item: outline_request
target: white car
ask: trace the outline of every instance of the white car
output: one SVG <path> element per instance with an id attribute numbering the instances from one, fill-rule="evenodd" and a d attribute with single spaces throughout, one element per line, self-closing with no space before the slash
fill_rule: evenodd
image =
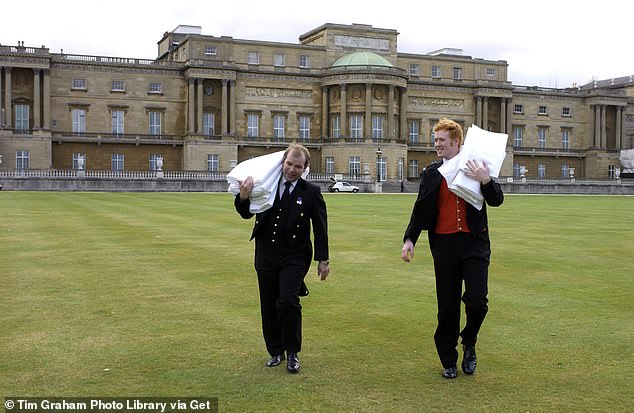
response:
<path id="1" fill-rule="evenodd" d="M 352 185 L 347 182 L 341 181 L 337 181 L 333 183 L 328 187 L 329 192 L 351 192 L 355 193 L 359 192 L 359 187 Z"/>

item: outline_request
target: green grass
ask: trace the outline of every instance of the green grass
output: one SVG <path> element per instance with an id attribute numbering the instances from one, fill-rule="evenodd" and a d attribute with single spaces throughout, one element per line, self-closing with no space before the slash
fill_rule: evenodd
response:
<path id="1" fill-rule="evenodd" d="M 261 336 L 257 285 L 253 263 L 253 243 L 248 241 L 253 222 L 242 220 L 234 211 L 230 194 L 0 192 L 0 380 L 0 396 L 218 396 L 220 412 L 384 412 L 469 411 L 488 412 L 625 411 L 631 408 L 634 361 L 633 231 L 634 197 L 562 196 L 508 196 L 502 207 L 489 210 L 493 254 L 489 282 L 490 311 L 479 338 L 477 374 L 452 381 L 443 380 L 433 342 L 436 307 L 432 264 L 424 233 L 409 266 L 400 260 L 402 237 L 415 195 L 327 194 L 331 244 L 331 276 L 320 283 L 313 266 L 307 281 L 311 294 L 304 299 L 304 345 L 300 375 L 289 375 L 284 368 L 263 368 L 267 356 Z"/>

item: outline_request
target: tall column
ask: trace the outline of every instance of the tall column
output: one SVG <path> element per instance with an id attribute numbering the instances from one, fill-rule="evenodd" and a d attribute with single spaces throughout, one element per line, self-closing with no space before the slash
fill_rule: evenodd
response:
<path id="1" fill-rule="evenodd" d="M 328 114 L 329 116 L 328 109 L 328 86 L 322 86 L 322 115 L 321 134 L 323 139 L 329 136 L 328 129 Z"/>
<path id="2" fill-rule="evenodd" d="M 619 106 L 619 112 L 616 118 L 616 149 L 620 150 L 623 145 L 624 140 L 625 136 L 625 110 L 626 106 Z"/>
<path id="3" fill-rule="evenodd" d="M 195 79 L 191 78 L 188 81 L 188 135 L 195 135 L 195 103 L 194 99 L 195 95 Z"/>
<path id="4" fill-rule="evenodd" d="M 600 137 L 600 108 L 599 104 L 594 106 L 595 112 L 595 117 L 594 124 L 595 122 L 593 146 L 595 147 L 599 147 Z"/>
<path id="5" fill-rule="evenodd" d="M 482 110 L 482 97 L 477 95 L 476 100 L 476 126 L 481 127 L 482 127 L 482 116 L 481 118 Z"/>
<path id="6" fill-rule="evenodd" d="M 403 142 L 407 142 L 408 131 L 407 118 L 407 88 L 401 88 L 400 117 L 400 140 Z"/>
<path id="7" fill-rule="evenodd" d="M 227 129 L 228 125 L 228 118 L 227 114 L 228 108 L 228 84 L 229 80 L 223 78 L 221 81 L 222 88 L 221 99 L 221 132 L 222 136 L 227 135 L 228 131 Z"/>
<path id="8" fill-rule="evenodd" d="M 505 127 L 506 129 L 506 133 L 508 134 L 512 133 L 512 123 L 513 109 L 513 105 L 512 98 L 509 98 L 507 103 L 506 114 L 507 114 Z"/>
<path id="9" fill-rule="evenodd" d="M 607 136 L 606 119 L 607 105 L 601 105 L 601 148 L 604 149 L 606 148 L 606 140 Z"/>
<path id="10" fill-rule="evenodd" d="M 482 122 L 482 129 L 489 131 L 488 130 L 488 99 L 490 98 L 486 95 L 483 99 L 483 103 L 482 107 L 483 111 Z"/>
<path id="11" fill-rule="evenodd" d="M 372 139 L 372 83 L 366 83 L 366 95 L 364 123 L 364 139 Z"/>
<path id="12" fill-rule="evenodd" d="M 622 119 L 621 115 L 622 113 L 623 107 L 619 106 L 616 109 L 616 128 L 615 145 L 615 149 L 620 151 L 621 147 Z"/>
<path id="13" fill-rule="evenodd" d="M 236 131 L 235 132 L 236 114 L 236 80 L 230 80 L 228 85 L 229 87 L 229 130 L 231 135 L 235 137 Z"/>
<path id="14" fill-rule="evenodd" d="M 388 139 L 394 139 L 394 112 L 395 92 L 394 85 L 389 85 L 388 100 L 387 128 L 388 129 L 387 136 Z"/>
<path id="15" fill-rule="evenodd" d="M 34 123 L 32 127 L 33 130 L 37 130 L 41 129 L 41 93 L 40 89 L 41 83 L 41 69 L 33 69 L 33 97 L 33 115 Z"/>
<path id="16" fill-rule="evenodd" d="M 501 106 L 500 113 L 501 117 L 500 128 L 500 133 L 506 133 L 506 98 L 501 98 Z"/>
<path id="17" fill-rule="evenodd" d="M 341 84 L 340 103 L 340 118 L 341 132 L 341 136 L 349 136 L 347 129 L 347 102 L 346 91 L 347 85 L 345 84 Z"/>
<path id="18" fill-rule="evenodd" d="M 51 129 L 50 116 L 50 69 L 44 69 L 43 72 L 44 77 L 43 80 L 43 121 L 42 128 L 47 131 Z"/>
<path id="19" fill-rule="evenodd" d="M 5 122 L 4 121 L 4 115 L 3 113 L 4 105 L 1 98 L 2 94 L 2 85 L 3 87 L 2 78 L 2 74 L 3 68 L 4 67 L 0 66 L 0 127 L 3 127 Z"/>
<path id="20" fill-rule="evenodd" d="M 13 128 L 12 113 L 12 107 L 11 103 L 12 99 L 12 86 L 11 73 L 12 67 L 5 67 L 5 107 L 4 105 L 5 112 L 5 116 L 6 126 L 9 128 Z"/>
<path id="21" fill-rule="evenodd" d="M 196 112 L 197 116 L 196 123 L 197 127 L 196 130 L 197 134 L 202 134 L 203 128 L 203 87 L 204 79 L 197 79 L 197 97 Z"/>

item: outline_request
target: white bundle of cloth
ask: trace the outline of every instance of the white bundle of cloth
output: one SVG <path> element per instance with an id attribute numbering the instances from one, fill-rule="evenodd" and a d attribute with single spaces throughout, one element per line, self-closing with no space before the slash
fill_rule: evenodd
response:
<path id="1" fill-rule="evenodd" d="M 480 164 L 485 163 L 492 178 L 498 178 L 506 153 L 507 134 L 488 132 L 472 124 L 467 131 L 464 144 L 461 148 L 459 155 L 446 162 L 438 169 L 448 183 L 448 189 L 481 211 L 484 200 L 481 189 L 480 182 L 466 175 L 469 169 L 466 165 L 468 160 L 475 160 Z"/>
<path id="2" fill-rule="evenodd" d="M 228 191 L 234 194 L 239 194 L 240 190 L 240 183 L 250 176 L 254 179 L 253 188 L 249 198 L 250 200 L 250 212 L 255 213 L 261 213 L 271 208 L 275 200 L 276 193 L 282 174 L 282 163 L 284 151 L 280 151 L 252 158 L 244 161 L 235 166 L 227 175 L 227 180 L 229 184 Z M 307 167 L 302 176 L 304 179 L 308 175 L 309 169 Z"/>

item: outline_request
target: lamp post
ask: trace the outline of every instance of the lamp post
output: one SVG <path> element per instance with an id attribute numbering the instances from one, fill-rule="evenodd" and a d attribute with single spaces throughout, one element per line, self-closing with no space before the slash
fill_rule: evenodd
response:
<path id="1" fill-rule="evenodd" d="M 377 183 L 380 182 L 380 167 L 379 162 L 382 156 L 382 152 L 380 146 L 376 151 L 376 155 L 377 161 L 376 165 L 377 169 Z"/>
<path id="2" fill-rule="evenodd" d="M 380 175 L 380 160 L 382 156 L 382 152 L 380 147 L 375 151 L 377 160 L 376 164 L 377 172 L 377 176 L 376 187 L 375 192 L 377 193 L 382 192 L 381 188 Z"/>

